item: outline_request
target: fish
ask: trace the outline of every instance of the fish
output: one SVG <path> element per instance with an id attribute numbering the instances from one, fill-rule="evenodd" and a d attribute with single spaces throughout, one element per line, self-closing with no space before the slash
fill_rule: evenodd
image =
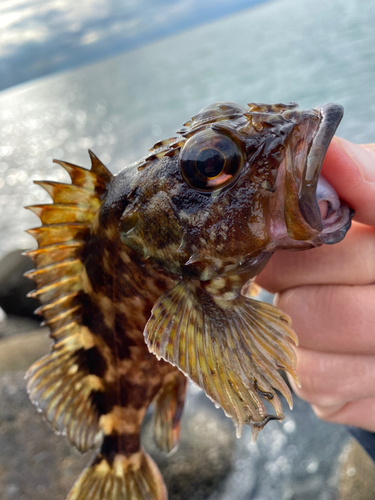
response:
<path id="1" fill-rule="evenodd" d="M 26 374 L 29 397 L 48 423 L 82 453 L 95 449 L 92 459 L 73 486 L 66 500 L 167 500 L 167 491 L 157 466 L 140 444 L 141 425 L 149 406 L 153 405 L 153 431 L 157 446 L 168 454 L 177 448 L 188 379 L 204 390 L 208 397 L 232 419 L 239 438 L 243 425 L 251 426 L 253 439 L 269 421 L 284 419 L 279 392 L 292 407 L 292 395 L 281 373 L 285 371 L 299 384 L 293 345 L 299 343 L 288 316 L 275 307 L 253 299 L 258 290 L 253 280 L 277 250 L 302 250 L 341 241 L 350 227 L 353 211 L 320 175 L 323 159 L 344 112 L 338 104 L 328 104 L 301 111 L 296 103 L 274 104 L 251 103 L 244 106 L 225 101 L 204 107 L 170 138 L 157 142 L 143 159 L 126 167 L 115 177 L 90 150 L 91 170 L 60 160 L 53 160 L 68 172 L 72 182 L 37 181 L 50 195 L 54 203 L 27 207 L 40 218 L 42 225 L 28 231 L 37 241 L 39 248 L 27 252 L 36 265 L 28 274 L 37 286 L 29 295 L 42 303 L 35 313 L 43 316 L 52 340 L 51 351 L 32 365 Z M 328 209 L 322 218 L 318 203 L 325 203 Z"/>

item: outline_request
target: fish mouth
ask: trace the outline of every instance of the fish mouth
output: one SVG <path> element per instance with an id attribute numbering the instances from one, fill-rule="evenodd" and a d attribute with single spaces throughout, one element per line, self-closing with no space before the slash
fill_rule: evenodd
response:
<path id="1" fill-rule="evenodd" d="M 333 188 L 320 174 L 322 166 L 327 150 L 332 139 L 343 116 L 343 106 L 329 103 L 315 108 L 321 116 L 319 127 L 310 147 L 306 160 L 303 179 L 299 196 L 299 208 L 302 215 L 311 228 L 320 233 L 314 243 L 334 244 L 342 240 L 351 226 L 351 222 L 354 212 L 346 203 L 341 200 Z M 319 202 L 326 202 L 327 209 L 323 218 L 319 207 Z"/>
<path id="2" fill-rule="evenodd" d="M 271 225 L 271 230 L 273 245 L 278 248 L 310 248 L 324 243 L 332 244 L 342 240 L 350 226 L 353 212 L 338 196 L 334 189 L 320 174 L 325 156 L 330 143 L 343 116 L 343 106 L 329 103 L 306 111 L 288 111 L 283 115 L 295 122 L 286 153 L 281 165 L 275 199 L 272 203 L 271 208 L 278 222 Z M 323 201 L 326 205 L 326 213 L 322 216 L 319 206 Z"/>
<path id="3" fill-rule="evenodd" d="M 314 109 L 319 113 L 321 118 L 319 126 L 315 136 L 311 144 L 306 160 L 299 197 L 299 208 L 302 215 L 310 227 L 320 232 L 323 230 L 323 225 L 318 204 L 319 200 L 318 195 L 326 191 L 317 191 L 323 161 L 330 143 L 334 135 L 343 116 L 344 109 L 341 105 L 327 103 Z"/>

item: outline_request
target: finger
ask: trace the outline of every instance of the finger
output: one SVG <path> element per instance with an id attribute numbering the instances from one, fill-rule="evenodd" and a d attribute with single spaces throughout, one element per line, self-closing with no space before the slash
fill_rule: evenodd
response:
<path id="1" fill-rule="evenodd" d="M 367 355 L 337 354 L 317 352 L 308 349 L 296 348 L 297 358 L 297 370 L 301 383 L 301 387 L 297 387 L 295 383 L 291 382 L 296 393 L 300 398 L 320 407 L 330 408 L 332 412 L 342 407 L 347 402 L 370 397 L 375 397 L 375 356 Z"/>
<path id="2" fill-rule="evenodd" d="M 325 245 L 321 247 L 307 251 L 294 252 L 286 251 L 280 251 L 275 253 L 266 267 L 258 276 L 256 280 L 259 285 L 273 293 L 279 292 L 286 289 L 300 285 L 326 284 L 363 285 L 375 283 L 375 228 L 354 222 L 352 227 L 347 234 L 346 238 L 336 245 L 332 246 Z"/>
<path id="3" fill-rule="evenodd" d="M 362 223 L 375 226 L 375 154 L 371 149 L 372 145 L 367 149 L 340 138 L 334 137 L 328 149 L 322 168 L 322 174 L 326 179 L 334 188 L 340 197 L 348 203 L 355 211 L 355 219 Z"/>
<path id="4" fill-rule="evenodd" d="M 365 398 L 367 399 L 358 400 L 346 403 L 342 407 L 338 408 L 323 407 L 314 405 L 311 406 L 315 414 L 320 418 L 327 421 L 345 425 L 355 426 L 371 432 L 375 432 L 375 398 Z"/>
<path id="5" fill-rule="evenodd" d="M 375 143 L 371 143 L 373 144 L 363 144 L 359 145 L 363 148 L 366 149 L 375 153 Z"/>
<path id="6" fill-rule="evenodd" d="M 361 286 L 356 287 L 331 285 L 329 286 L 306 286 L 290 289 L 276 296 L 276 305 L 292 318 L 292 326 L 298 336 L 301 347 L 307 348 L 315 351 L 360 354 L 375 354 L 375 337 L 374 333 L 375 315 L 375 285 Z"/>

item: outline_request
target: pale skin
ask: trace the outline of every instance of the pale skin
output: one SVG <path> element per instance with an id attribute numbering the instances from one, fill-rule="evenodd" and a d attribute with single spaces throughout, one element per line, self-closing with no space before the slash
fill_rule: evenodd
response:
<path id="1" fill-rule="evenodd" d="M 335 137 L 330 146 L 323 165 L 322 174 L 335 189 L 339 196 L 356 211 L 352 227 L 343 241 L 333 246 L 325 246 L 307 251 L 295 252 L 281 251 L 276 253 L 257 279 L 259 285 L 276 294 L 275 304 L 290 316 L 300 342 L 297 348 L 297 371 L 301 380 L 300 388 L 290 379 L 291 385 L 298 396 L 310 403 L 317 416 L 327 421 L 359 427 L 375 433 L 375 144 L 355 145 L 345 140 Z M 326 206 L 320 206 L 323 217 L 326 210 Z"/>

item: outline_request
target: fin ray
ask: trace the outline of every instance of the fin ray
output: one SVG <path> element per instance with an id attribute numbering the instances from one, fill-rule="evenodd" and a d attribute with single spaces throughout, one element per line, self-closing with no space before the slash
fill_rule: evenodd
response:
<path id="1" fill-rule="evenodd" d="M 66 500 L 117 500 L 121 499 L 144 500 L 167 500 L 167 492 L 161 475 L 155 463 L 147 453 L 142 450 L 138 452 L 127 456 L 119 454 L 115 455 L 111 463 L 99 453 L 83 472 L 76 482 L 73 486 Z"/>
<path id="2" fill-rule="evenodd" d="M 90 171 L 84 168 L 74 164 L 67 162 L 55 159 L 54 162 L 58 164 L 64 168 L 68 173 L 72 181 L 73 185 L 79 186 L 89 190 L 99 192 L 101 194 L 105 191 L 107 183 L 113 177 L 103 164 L 102 165 L 104 168 L 100 175 L 96 172 Z M 106 174 L 104 179 L 103 173 L 105 168 Z M 97 157 L 94 158 L 99 161 Z"/>
<path id="3" fill-rule="evenodd" d="M 24 253 L 33 260 L 38 268 L 62 261 L 67 259 L 79 257 L 81 253 L 82 249 L 82 242 L 71 240 L 73 241 L 64 242 L 63 244 L 59 243 L 54 243 L 50 245 L 44 247 L 28 251 Z"/>
<path id="4" fill-rule="evenodd" d="M 35 281 L 37 288 L 28 295 L 40 299 L 41 305 L 36 312 L 44 316 L 45 324 L 51 328 L 50 335 L 54 342 L 50 353 L 33 364 L 27 372 L 29 394 L 32 401 L 44 415 L 48 422 L 59 432 L 67 435 L 68 440 L 82 452 L 98 444 L 102 434 L 99 424 L 99 410 L 92 395 L 103 389 L 102 380 L 90 372 L 90 360 L 88 352 L 93 346 L 97 349 L 95 337 L 90 330 L 83 325 L 82 316 L 84 307 L 85 283 L 85 272 L 82 253 L 101 204 L 103 195 L 112 176 L 106 168 L 91 152 L 92 170 L 58 161 L 68 172 L 73 184 L 66 184 L 50 181 L 36 182 L 50 194 L 54 202 L 49 205 L 37 205 L 29 208 L 41 218 L 42 226 L 29 230 L 38 242 L 38 249 L 26 252 L 36 263 L 36 269 L 26 274 Z"/>
<path id="5" fill-rule="evenodd" d="M 34 183 L 45 189 L 52 199 L 54 203 L 61 204 L 76 204 L 80 207 L 83 208 L 87 207 L 92 209 L 99 208 L 100 202 L 96 194 L 89 189 L 71 184 L 62 183 L 54 181 L 34 181 Z"/>
<path id="6" fill-rule="evenodd" d="M 71 241 L 83 240 L 88 232 L 88 228 L 87 224 L 81 223 L 64 223 L 60 224 L 45 225 L 27 230 L 28 233 L 36 239 L 40 248 L 49 245 L 58 241 L 60 244 Z"/>
<path id="7" fill-rule="evenodd" d="M 176 366 L 202 388 L 213 401 L 222 407 L 227 416 L 231 417 L 240 436 L 243 423 L 250 423 L 254 429 L 260 428 L 272 418 L 283 419 L 282 406 L 275 389 L 282 393 L 290 405 L 291 393 L 277 370 L 283 369 L 295 375 L 296 356 L 287 339 L 297 338 L 290 328 L 290 319 L 275 307 L 238 295 L 229 300 L 211 296 L 194 282 L 183 280 L 157 300 L 144 331 L 146 342 L 151 352 Z M 270 401 L 277 415 L 268 415 L 263 401 Z"/>
<path id="8" fill-rule="evenodd" d="M 47 420 L 59 433 L 66 434 L 68 438 L 79 450 L 83 452 L 98 444 L 101 434 L 99 427 L 99 417 L 97 413 L 94 419 L 90 418 L 93 412 L 90 396 L 93 386 L 88 371 L 82 369 L 80 359 L 81 352 L 67 349 L 55 349 L 50 353 L 33 364 L 29 369 L 26 376 L 28 380 L 28 391 L 31 400 L 44 415 Z M 75 424 L 72 414 L 78 405 L 82 405 L 81 414 L 84 418 L 81 426 L 72 433 Z"/>
<path id="9" fill-rule="evenodd" d="M 154 438 L 156 443 L 160 450 L 169 453 L 176 449 L 179 440 L 180 430 L 180 421 L 184 404 L 187 384 L 187 378 L 181 372 L 177 370 L 163 385 L 154 399 Z"/>
<path id="10" fill-rule="evenodd" d="M 69 276 L 71 277 L 62 278 L 49 284 L 47 284 L 29 293 L 28 296 L 34 298 L 38 298 L 42 302 L 49 302 L 56 299 L 65 294 L 71 292 L 77 292 L 81 290 L 83 285 L 79 276 Z"/>
<path id="11" fill-rule="evenodd" d="M 96 211 L 89 208 L 91 207 L 81 208 L 83 207 L 78 207 L 74 204 L 60 204 L 56 203 L 54 204 L 35 205 L 24 207 L 37 215 L 43 224 L 56 224 L 61 222 L 70 223 L 90 223 L 93 219 Z"/>
<path id="12" fill-rule="evenodd" d="M 39 286 L 49 282 L 54 281 L 59 278 L 70 276 L 74 276 L 78 274 L 82 271 L 83 265 L 81 259 L 67 259 L 63 261 L 51 264 L 47 266 L 41 266 L 34 270 L 25 273 L 25 276 L 31 279 Z"/>

